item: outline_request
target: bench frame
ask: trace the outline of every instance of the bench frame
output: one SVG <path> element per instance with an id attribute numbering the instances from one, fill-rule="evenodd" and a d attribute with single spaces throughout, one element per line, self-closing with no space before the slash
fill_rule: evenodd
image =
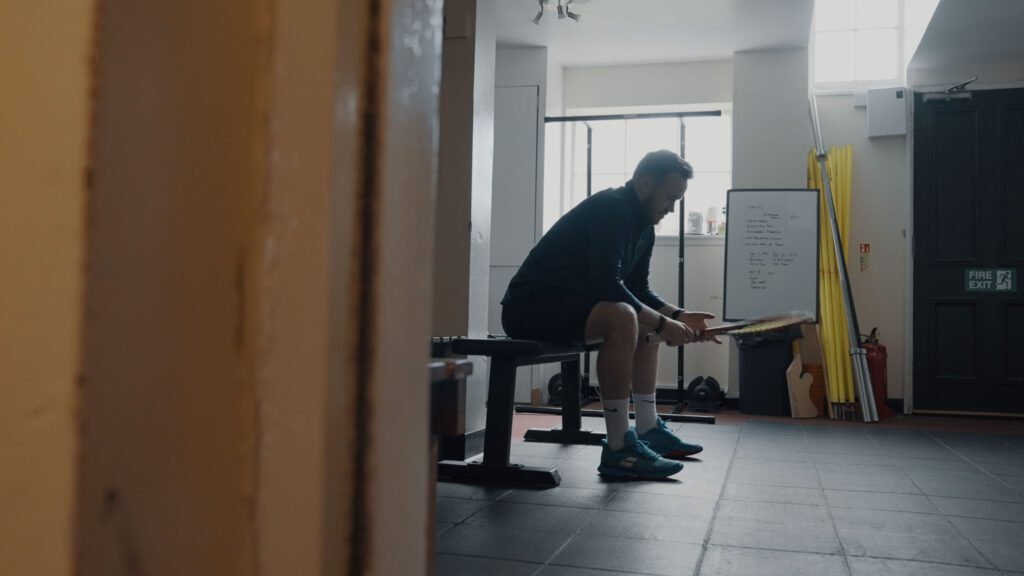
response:
<path id="1" fill-rule="evenodd" d="M 581 383 L 580 356 L 583 352 L 597 348 L 599 343 L 591 345 L 573 344 L 499 338 L 481 339 L 456 338 L 447 343 L 451 353 L 468 356 L 485 356 L 491 359 L 488 389 L 483 459 L 480 463 L 448 460 L 438 462 L 438 475 L 459 479 L 554 486 L 561 482 L 557 470 L 519 465 L 510 462 L 511 439 L 513 422 L 516 372 L 517 367 L 560 362 L 564 391 L 563 430 L 529 430 L 527 437 L 533 440 L 571 444 L 599 444 L 605 435 L 581 429 L 580 391 Z"/>
<path id="2" fill-rule="evenodd" d="M 516 372 L 518 367 L 559 362 L 561 367 L 563 390 L 561 410 L 554 408 L 536 409 L 540 412 L 561 414 L 562 428 L 526 430 L 525 441 L 583 445 L 600 445 L 605 438 L 605 433 L 582 429 L 581 382 L 581 354 L 598 349 L 601 343 L 565 343 L 503 338 L 472 339 L 468 338 L 454 338 L 444 343 L 449 353 L 464 356 L 485 356 L 491 359 L 488 388 L 483 457 L 481 462 L 445 460 L 438 463 L 439 476 L 476 481 L 494 481 L 515 484 L 559 485 L 560 479 L 557 470 L 519 465 L 510 462 L 511 440 L 513 424 Z M 715 423 L 714 415 L 661 415 L 667 419 L 695 422 Z"/>

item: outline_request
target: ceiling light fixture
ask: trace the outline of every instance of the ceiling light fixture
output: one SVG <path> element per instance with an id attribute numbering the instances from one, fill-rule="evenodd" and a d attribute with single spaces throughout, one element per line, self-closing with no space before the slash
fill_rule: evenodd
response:
<path id="1" fill-rule="evenodd" d="M 539 10 L 535 16 L 532 21 L 534 25 L 539 25 L 540 22 L 544 14 L 544 10 L 545 0 L 538 0 Z"/>
<path id="2" fill-rule="evenodd" d="M 556 0 L 553 6 L 550 0 L 537 0 L 539 7 L 538 11 L 532 20 L 533 24 L 538 26 L 543 18 L 546 11 L 551 11 L 556 12 L 558 19 L 564 19 L 567 17 L 577 22 L 581 21 L 581 15 L 573 11 L 572 7 L 575 0 Z M 586 0 L 579 0 L 582 3 Z"/>
<path id="3" fill-rule="evenodd" d="M 567 16 L 572 19 L 578 23 L 581 19 L 581 15 L 572 11 L 571 6 L 572 3 L 571 0 L 566 5 L 565 11 Z"/>

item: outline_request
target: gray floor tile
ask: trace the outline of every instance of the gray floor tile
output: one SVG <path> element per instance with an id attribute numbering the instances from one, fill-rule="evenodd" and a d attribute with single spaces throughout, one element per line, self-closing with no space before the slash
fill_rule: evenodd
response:
<path id="1" fill-rule="evenodd" d="M 895 447 L 881 447 L 876 453 L 882 456 L 893 456 L 913 458 L 948 459 L 952 460 L 959 457 L 957 454 L 941 446 L 897 446 Z"/>
<path id="2" fill-rule="evenodd" d="M 807 473 L 812 473 L 816 472 L 816 467 L 814 463 L 808 462 L 767 460 L 751 459 L 740 459 L 738 458 L 733 461 L 731 471 L 749 471 L 779 473 L 788 473 L 792 472 Z"/>
<path id="3" fill-rule="evenodd" d="M 847 453 L 859 454 L 860 453 L 877 453 L 880 449 L 874 440 L 865 436 L 860 437 L 832 438 L 812 438 L 808 440 L 808 450 L 816 452 Z"/>
<path id="4" fill-rule="evenodd" d="M 705 445 L 705 451 L 673 479 L 663 482 L 613 482 L 596 475 L 600 447 L 517 442 L 513 447 L 513 462 L 559 468 L 563 486 L 549 490 L 511 489 L 442 482 L 437 489 L 438 574 L 471 575 L 608 576 L 642 574 L 693 574 L 703 542 L 708 542 L 699 574 L 810 575 L 848 574 L 910 576 L 979 576 L 1024 571 L 1024 520 L 1024 488 L 1024 439 L 960 433 L 929 434 L 913 431 L 853 426 L 833 427 L 781 421 L 754 421 L 736 425 L 670 424 L 688 440 Z M 586 419 L 585 427 L 603 431 L 602 419 Z"/>
<path id="5" fill-rule="evenodd" d="M 846 556 L 865 556 L 900 559 L 989 568 L 993 567 L 975 548 L 966 538 L 960 537 L 952 538 L 909 534 L 840 529 L 839 536 Z"/>
<path id="6" fill-rule="evenodd" d="M 737 452 L 751 453 L 775 451 L 794 452 L 807 452 L 808 446 L 802 442 L 771 440 L 751 440 L 742 436 L 736 447 Z"/>
<path id="7" fill-rule="evenodd" d="M 863 557 L 852 557 L 848 560 L 853 576 L 997 576 L 997 572 L 990 570 L 952 565 L 947 565 L 901 560 L 883 559 Z"/>
<path id="8" fill-rule="evenodd" d="M 956 527 L 943 516 L 937 515 L 849 508 L 832 508 L 831 513 L 835 525 L 840 531 L 847 530 L 858 530 L 894 534 L 912 534 L 924 536 L 935 536 L 951 538 L 958 538 L 960 534 Z"/>
<path id="9" fill-rule="evenodd" d="M 985 446 L 979 445 L 955 446 L 949 446 L 961 456 L 973 462 L 980 463 L 1002 463 L 1019 462 L 1024 455 L 1024 451 L 1008 445 L 998 446 Z"/>
<path id="10" fill-rule="evenodd" d="M 733 546 L 778 550 L 830 554 L 841 554 L 840 543 L 832 526 L 797 524 L 777 524 L 771 525 L 760 522 L 737 521 L 716 519 L 713 525 L 709 542 L 714 545 Z"/>
<path id="11" fill-rule="evenodd" d="M 510 502 L 498 502 L 484 509 L 467 519 L 468 524 L 512 529 L 550 531 L 572 533 L 579 529 L 596 511 L 589 509 L 539 505 Z"/>
<path id="12" fill-rule="evenodd" d="M 560 472 L 565 471 L 573 471 L 584 472 L 597 477 L 597 469 L 599 464 L 600 458 L 588 458 L 572 458 L 564 460 L 558 464 L 558 468 Z"/>
<path id="13" fill-rule="evenodd" d="M 849 574 L 842 556 L 718 546 L 709 546 L 705 554 L 699 574 L 703 576 L 845 576 Z"/>
<path id="14" fill-rule="evenodd" d="M 907 476 L 902 469 L 897 466 L 887 466 L 858 463 L 816 463 L 816 467 L 822 475 L 828 475 L 881 478 L 897 478 L 906 479 Z"/>
<path id="15" fill-rule="evenodd" d="M 716 503 L 715 499 L 685 496 L 675 496 L 668 498 L 662 495 L 619 490 L 609 501 L 605 506 L 605 509 L 629 512 L 638 512 L 685 518 L 700 518 L 709 519 L 713 515 Z"/>
<path id="16" fill-rule="evenodd" d="M 1020 493 L 1024 493 L 1024 475 L 1001 475 L 996 475 L 997 479 L 1011 489 L 1016 490 Z"/>
<path id="17" fill-rule="evenodd" d="M 898 464 L 906 473 L 915 470 L 941 470 L 951 472 L 965 472 L 977 469 L 976 465 L 954 455 L 946 459 L 904 458 L 900 458 L 901 462 Z"/>
<path id="18" fill-rule="evenodd" d="M 1000 502 L 988 500 L 979 500 L 963 498 L 955 498 L 936 496 L 932 496 L 931 501 L 947 515 L 1010 521 L 1024 522 L 1024 503 Z"/>
<path id="19" fill-rule="evenodd" d="M 563 566 L 547 565 L 541 571 L 537 573 L 537 576 L 632 576 L 636 573 L 617 572 L 595 569 L 582 568 Z"/>
<path id="20" fill-rule="evenodd" d="M 997 476 L 1001 475 L 1024 476 L 1024 461 L 1017 461 L 1019 462 L 1008 463 L 1004 462 L 994 463 L 984 463 L 978 464 L 981 468 L 990 473 Z"/>
<path id="21" fill-rule="evenodd" d="M 1020 572 L 1024 572 L 1024 546 L 1021 541 L 1014 542 L 1002 541 L 981 541 L 974 544 L 984 556 L 998 568 L 1005 571 Z"/>
<path id="22" fill-rule="evenodd" d="M 820 481 L 823 488 L 827 490 L 839 490 L 892 493 L 921 494 L 921 491 L 915 483 L 906 477 L 882 477 L 860 476 L 848 476 L 833 474 L 822 474 Z"/>
<path id="23" fill-rule="evenodd" d="M 711 522 L 710 518 L 692 518 L 682 519 L 675 517 L 633 512 L 625 512 L 610 510 L 602 510 L 590 519 L 581 530 L 581 534 L 653 540 L 668 542 L 684 542 L 702 544 L 708 532 Z"/>
<path id="24" fill-rule="evenodd" d="M 600 460 L 603 448 L 600 446 L 583 446 L 567 459 L 575 462 L 580 461 L 591 464 L 596 468 Z"/>
<path id="25" fill-rule="evenodd" d="M 966 537 L 976 544 L 981 542 L 992 541 L 1005 542 L 1019 544 L 1024 542 L 1024 523 L 962 517 L 949 517 L 950 522 Z"/>
<path id="26" fill-rule="evenodd" d="M 436 500 L 436 510 L 438 522 L 456 524 L 463 521 L 476 512 L 491 504 L 487 501 L 473 500 L 461 498 L 438 497 Z"/>
<path id="27" fill-rule="evenodd" d="M 765 449 L 763 450 L 754 450 L 745 448 L 736 450 L 735 459 L 748 459 L 783 462 L 812 462 L 812 455 L 805 451 L 792 451 Z"/>
<path id="28" fill-rule="evenodd" d="M 1018 490 L 1006 487 L 1003 483 L 995 479 L 983 481 L 971 482 L 952 480 L 915 480 L 915 484 L 919 487 L 921 492 L 930 496 L 962 497 L 998 501 L 1024 503 L 1024 495 Z"/>
<path id="29" fill-rule="evenodd" d="M 603 507 L 615 492 L 612 488 L 594 489 L 559 486 L 554 488 L 540 490 L 520 489 L 515 489 L 501 499 L 500 502 L 518 502 L 523 503 L 598 509 Z"/>
<path id="30" fill-rule="evenodd" d="M 815 462 L 819 463 L 862 464 L 921 468 L 948 469 L 952 468 L 965 469 L 972 469 L 974 465 L 950 453 L 947 458 L 937 459 L 930 459 L 898 456 L 883 456 L 876 454 L 854 454 L 812 453 Z"/>
<path id="31" fill-rule="evenodd" d="M 585 488 L 599 490 L 609 490 L 614 491 L 619 489 L 626 482 L 619 480 L 605 478 L 597 474 L 596 466 L 588 466 L 584 468 L 578 467 L 567 467 L 564 461 L 558 468 L 559 473 L 562 480 L 560 487 Z"/>
<path id="32" fill-rule="evenodd" d="M 446 554 L 438 554 L 436 561 L 436 576 L 479 576 L 484 573 L 494 576 L 531 576 L 541 565 L 522 562 Z"/>
<path id="33" fill-rule="evenodd" d="M 510 453 L 513 457 L 518 456 L 525 456 L 549 458 L 559 460 L 563 460 L 571 457 L 581 450 L 584 446 L 559 444 L 540 442 L 530 442 L 520 441 L 512 444 L 510 448 Z"/>
<path id="34" fill-rule="evenodd" d="M 556 457 L 554 458 L 534 456 L 510 456 L 510 463 L 517 464 L 524 466 L 541 468 L 546 469 L 557 469 L 564 460 Z"/>
<path id="35" fill-rule="evenodd" d="M 1024 523 L 961 517 L 950 517 L 950 521 L 964 534 L 985 557 L 1000 569 L 1008 571 L 1024 572 Z"/>
<path id="36" fill-rule="evenodd" d="M 732 470 L 727 479 L 732 482 L 761 484 L 765 485 L 816 488 L 820 488 L 821 486 L 817 472 L 807 471 L 764 471 L 753 469 L 739 471 Z"/>
<path id="37" fill-rule="evenodd" d="M 668 544 L 661 542 L 589 535 L 584 536 L 578 535 L 570 541 L 568 545 L 551 560 L 551 564 L 658 575 L 673 576 L 692 573 L 700 554 L 701 546 L 696 544 L 678 543 Z"/>
<path id="38" fill-rule="evenodd" d="M 722 500 L 714 521 L 736 521 L 758 523 L 768 526 L 792 526 L 805 527 L 809 529 L 822 529 L 826 527 L 832 530 L 827 508 L 823 506 L 813 506 L 798 504 L 791 504 Z"/>
<path id="39" fill-rule="evenodd" d="M 619 490 L 626 492 L 656 494 L 670 497 L 685 496 L 713 499 L 718 499 L 725 480 L 725 473 L 694 474 L 688 465 L 682 472 L 674 476 L 668 481 L 625 482 L 620 485 Z"/>
<path id="40" fill-rule="evenodd" d="M 502 529 L 477 525 L 461 524 L 440 535 L 437 540 L 437 551 L 442 554 L 455 554 L 538 563 L 545 564 L 569 539 L 572 534 L 534 530 Z"/>
<path id="41" fill-rule="evenodd" d="M 790 504 L 825 505 L 825 500 L 822 490 L 815 488 L 808 488 L 735 483 L 730 482 L 726 484 L 723 499 L 742 501 L 769 502 Z"/>
<path id="42" fill-rule="evenodd" d="M 926 496 L 918 494 L 848 491 L 834 490 L 824 490 L 825 496 L 830 507 L 859 508 L 863 509 L 910 512 L 933 514 L 941 513 Z"/>
<path id="43" fill-rule="evenodd" d="M 493 501 L 508 493 L 511 489 L 488 486 L 439 481 L 436 486 L 437 495 L 443 497 L 449 497 Z"/>
<path id="44" fill-rule="evenodd" d="M 992 483 L 992 476 L 983 470 L 975 466 L 969 469 L 948 470 L 934 469 L 913 468 L 906 470 L 906 476 L 915 481 L 927 482 L 934 481 L 951 481 L 967 483 L 981 483 L 983 484 Z"/>

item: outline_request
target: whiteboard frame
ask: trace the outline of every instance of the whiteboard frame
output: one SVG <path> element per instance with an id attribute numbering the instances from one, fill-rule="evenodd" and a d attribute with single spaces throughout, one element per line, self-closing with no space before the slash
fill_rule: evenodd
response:
<path id="1" fill-rule="evenodd" d="M 729 214 L 729 206 L 733 192 L 802 192 L 813 193 L 815 200 L 815 223 L 816 228 L 815 257 L 815 287 L 814 324 L 820 323 L 820 319 L 821 235 L 821 194 L 818 189 L 810 188 L 736 188 L 727 190 L 725 247 L 724 256 L 724 269 L 723 290 L 722 294 L 723 302 L 722 315 L 725 322 L 746 320 L 749 318 L 729 317 L 728 312 L 728 288 L 730 221 Z M 789 312 L 789 310 L 778 310 L 779 313 Z"/>

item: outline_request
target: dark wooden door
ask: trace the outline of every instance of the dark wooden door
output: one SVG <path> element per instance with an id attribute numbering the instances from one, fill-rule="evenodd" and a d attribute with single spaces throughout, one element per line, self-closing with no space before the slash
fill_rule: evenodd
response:
<path id="1" fill-rule="evenodd" d="M 1017 285 L 1024 265 L 1024 89 L 973 91 L 973 99 L 924 102 L 922 94 L 915 94 L 914 133 L 914 409 L 978 412 L 1024 413 L 1024 294 L 1018 284 L 1015 292 L 981 292 L 968 290 L 967 271 L 973 269 L 1013 269 Z"/>

